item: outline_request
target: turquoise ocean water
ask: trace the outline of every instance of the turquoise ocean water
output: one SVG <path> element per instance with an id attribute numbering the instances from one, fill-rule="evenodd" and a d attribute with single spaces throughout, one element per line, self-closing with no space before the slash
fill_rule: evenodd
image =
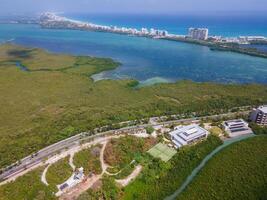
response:
<path id="1" fill-rule="evenodd" d="M 37 25 L 7 24 L 0 24 L 0 42 L 12 39 L 14 43 L 34 47 L 40 47 L 54 52 L 75 54 L 76 55 L 89 55 L 101 57 L 110 57 L 122 63 L 118 69 L 98 75 L 97 78 L 134 78 L 147 84 L 151 83 L 189 79 L 194 81 L 203 82 L 210 81 L 224 83 L 267 83 L 267 59 L 253 57 L 236 53 L 212 51 L 207 47 L 178 42 L 159 40 L 108 33 L 89 32 L 69 30 L 52 30 L 42 29 Z M 245 21 L 245 19 L 239 19 L 231 20 L 227 18 L 210 19 L 188 18 L 180 18 L 152 16 L 129 16 L 125 17 L 113 16 L 67 15 L 69 17 L 84 21 L 90 21 L 95 23 L 131 27 L 150 27 L 166 29 L 173 33 L 181 34 L 185 34 L 188 27 L 195 26 L 199 27 L 204 26 L 210 28 L 211 34 L 227 36 L 250 35 L 263 35 L 267 36 L 266 18 L 252 19 Z M 267 49 L 264 46 L 260 48 Z"/>
<path id="2" fill-rule="evenodd" d="M 150 28 L 163 29 L 167 30 L 172 33 L 179 34 L 187 34 L 187 30 L 191 27 L 204 27 L 209 28 L 210 35 L 219 35 L 229 37 L 244 35 L 260 35 L 267 36 L 267 15 L 255 16 L 249 15 L 231 16 L 233 15 L 211 16 L 199 16 L 177 15 L 169 15 L 165 16 L 159 15 L 108 15 L 73 14 L 65 14 L 64 16 L 74 19 L 82 21 L 89 21 L 97 24 L 130 27 L 139 29 L 143 27 Z"/>

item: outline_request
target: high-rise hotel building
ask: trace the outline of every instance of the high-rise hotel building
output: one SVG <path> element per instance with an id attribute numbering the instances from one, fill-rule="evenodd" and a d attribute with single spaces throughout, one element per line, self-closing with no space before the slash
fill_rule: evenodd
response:
<path id="1" fill-rule="evenodd" d="M 189 28 L 188 36 L 193 39 L 200 40 L 207 40 L 208 38 L 208 34 L 209 30 L 206 28 Z"/>

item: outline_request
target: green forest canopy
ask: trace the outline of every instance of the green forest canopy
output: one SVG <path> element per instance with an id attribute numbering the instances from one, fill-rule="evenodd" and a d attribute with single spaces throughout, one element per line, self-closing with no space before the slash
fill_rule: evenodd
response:
<path id="1" fill-rule="evenodd" d="M 195 199 L 204 200 L 211 200 L 215 199 L 222 200 L 234 199 L 251 200 L 262 200 L 266 199 L 267 195 L 267 136 L 263 135 L 252 138 L 246 140 L 232 145 L 228 147 L 211 159 L 205 167 L 182 194 L 178 198 L 178 200 L 191 200 Z"/>
<path id="2" fill-rule="evenodd" d="M 136 81 L 132 80 L 106 80 L 95 82 L 89 76 L 105 70 L 115 69 L 119 64 L 110 59 L 54 54 L 36 48 L 32 49 L 6 44 L 0 46 L 0 158 L 0 167 L 6 166 L 48 145 L 68 137 L 76 133 L 92 129 L 92 128 L 116 122 L 152 116 L 180 113 L 188 113 L 195 112 L 202 115 L 223 112 L 232 107 L 265 103 L 267 98 L 267 85 L 227 85 L 211 83 L 196 83 L 189 81 L 181 81 L 176 83 L 162 84 L 141 88 L 132 87 Z M 21 66 L 29 70 L 21 70 L 17 65 Z"/>

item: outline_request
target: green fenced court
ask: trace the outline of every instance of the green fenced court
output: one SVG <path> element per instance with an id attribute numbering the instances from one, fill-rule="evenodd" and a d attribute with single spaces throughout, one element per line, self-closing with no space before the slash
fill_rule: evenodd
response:
<path id="1" fill-rule="evenodd" d="M 158 143 L 158 144 L 151 148 L 151 149 L 147 152 L 151 155 L 156 158 L 160 158 L 162 161 L 166 162 L 170 160 L 176 153 L 176 150 L 173 149 L 164 144 L 160 143 Z"/>

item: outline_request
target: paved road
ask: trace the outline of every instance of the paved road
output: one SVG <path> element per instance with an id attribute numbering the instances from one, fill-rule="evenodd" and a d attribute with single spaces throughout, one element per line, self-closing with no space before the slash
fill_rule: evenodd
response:
<path id="1" fill-rule="evenodd" d="M 37 152 L 38 153 L 34 156 L 28 156 L 21 160 L 20 164 L 13 167 L 12 168 L 5 171 L 0 175 L 0 181 L 2 181 L 13 177 L 14 176 L 30 167 L 37 165 L 44 161 L 46 159 L 56 154 L 65 149 L 68 149 L 79 146 L 81 142 L 89 140 L 91 140 L 120 132 L 126 132 L 133 131 L 137 129 L 147 128 L 145 127 L 151 126 L 151 124 L 143 124 L 145 125 L 140 125 L 129 127 L 122 128 L 117 130 L 113 130 L 104 132 L 94 135 L 90 136 L 86 136 L 86 133 L 81 133 L 79 134 L 49 146 Z M 219 117 L 227 117 L 237 114 L 235 113 L 226 113 L 228 114 L 224 114 L 209 116 L 201 117 L 185 119 L 162 122 L 157 123 L 156 125 L 169 125 L 177 123 L 190 122 L 201 120 L 201 119 L 206 118 L 213 119 Z M 242 114 L 246 114 L 249 112 L 245 111 L 247 112 L 242 112 Z"/>

